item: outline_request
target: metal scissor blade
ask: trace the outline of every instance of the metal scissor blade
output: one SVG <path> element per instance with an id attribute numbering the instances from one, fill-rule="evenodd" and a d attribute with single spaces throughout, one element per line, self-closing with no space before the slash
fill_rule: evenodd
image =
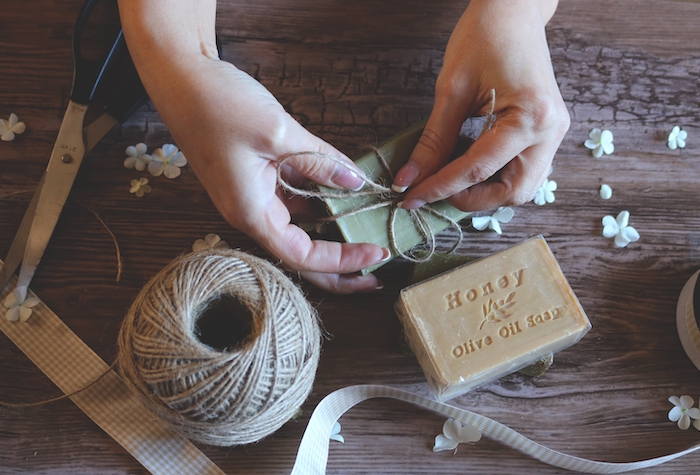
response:
<path id="1" fill-rule="evenodd" d="M 90 152 L 99 141 L 120 121 L 108 113 L 104 113 L 90 124 L 83 129 L 84 133 L 86 154 Z"/>
<path id="2" fill-rule="evenodd" d="M 17 284 L 19 286 L 28 286 L 41 259 L 52 234 L 72 186 L 85 153 L 85 146 L 83 140 L 83 122 L 87 106 L 70 101 L 66 112 L 43 179 L 43 184 L 37 191 L 38 195 L 36 205 L 25 242 L 22 263 Z"/>
<path id="3" fill-rule="evenodd" d="M 46 176 L 46 172 L 44 172 L 30 203 L 25 213 L 19 228 L 15 236 L 3 265 L 0 269 L 0 291 L 4 288 L 16 269 L 18 268 L 23 259 L 30 232 L 36 213 L 37 206 L 44 184 Z M 87 154 L 119 121 L 106 112 L 89 125 L 83 128 L 83 132 L 85 139 L 85 154 Z"/>
<path id="4" fill-rule="evenodd" d="M 28 207 L 25 213 L 19 228 L 15 236 L 2 268 L 0 268 L 0 290 L 4 289 L 14 272 L 22 261 L 29 233 L 39 199 L 40 192 L 43 186 L 46 174 L 44 173 Z"/>

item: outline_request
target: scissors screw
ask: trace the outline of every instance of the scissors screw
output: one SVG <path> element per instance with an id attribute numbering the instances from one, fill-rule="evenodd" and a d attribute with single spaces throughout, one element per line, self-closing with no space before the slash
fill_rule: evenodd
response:
<path id="1" fill-rule="evenodd" d="M 71 162 L 73 159 L 71 155 L 69 154 L 64 154 L 61 158 L 62 162 L 67 164 Z"/>

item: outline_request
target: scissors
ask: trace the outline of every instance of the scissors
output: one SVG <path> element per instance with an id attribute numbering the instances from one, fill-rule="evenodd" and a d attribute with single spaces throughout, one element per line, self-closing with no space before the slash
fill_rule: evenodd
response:
<path id="1" fill-rule="evenodd" d="M 62 122 L 46 169 L 15 236 L 4 264 L 0 271 L 0 291 L 4 288 L 21 262 L 17 286 L 28 286 L 43 255 L 67 199 L 84 156 L 117 124 L 129 118 L 148 98 L 124 43 L 123 33 L 120 29 L 113 41 L 99 59 L 85 60 L 81 50 L 85 28 L 95 7 L 101 0 L 87 0 L 80 12 L 76 24 L 72 41 L 74 71 L 70 100 Z M 92 103 L 97 89 L 106 77 L 118 75 L 118 81 L 109 81 L 115 86 L 100 116 L 88 125 L 84 125 L 86 112 Z"/>

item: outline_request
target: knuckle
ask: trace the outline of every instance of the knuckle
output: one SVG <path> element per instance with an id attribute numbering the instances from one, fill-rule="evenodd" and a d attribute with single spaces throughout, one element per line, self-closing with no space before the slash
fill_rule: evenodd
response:
<path id="1" fill-rule="evenodd" d="M 281 113 L 274 109 L 266 118 L 266 122 L 265 133 L 258 133 L 259 140 L 262 142 L 257 145 L 262 149 L 277 153 L 285 149 L 289 127 L 289 122 L 286 113 Z"/>
<path id="2" fill-rule="evenodd" d="M 469 184 L 475 184 L 480 183 L 485 181 L 495 174 L 495 170 L 490 165 L 483 163 L 478 163 L 471 166 L 466 172 L 464 178 Z"/>
<path id="3" fill-rule="evenodd" d="M 562 138 L 569 129 L 571 121 L 568 111 L 564 103 L 555 96 L 542 94 L 532 93 L 527 103 L 525 116 L 527 123 L 525 125 L 536 133 L 544 131 L 554 131 L 559 138 Z"/>

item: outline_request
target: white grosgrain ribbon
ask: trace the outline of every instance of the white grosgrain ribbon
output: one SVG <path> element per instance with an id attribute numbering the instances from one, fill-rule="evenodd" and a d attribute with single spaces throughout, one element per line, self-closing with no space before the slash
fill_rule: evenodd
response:
<path id="1" fill-rule="evenodd" d="M 405 401 L 426 408 L 475 427 L 481 431 L 483 435 L 550 465 L 578 472 L 606 474 L 621 473 L 656 466 L 699 450 L 700 445 L 669 455 L 641 461 L 625 463 L 614 463 L 595 461 L 569 455 L 550 449 L 487 417 L 391 387 L 374 385 L 360 385 L 342 388 L 326 396 L 319 404 L 313 413 L 301 442 L 293 470 L 291 475 L 325 475 L 331 429 L 340 416 L 359 403 L 371 398 L 391 398 Z"/>
<path id="2" fill-rule="evenodd" d="M 71 396 L 72 401 L 154 475 L 189 475 L 193 474 L 224 475 L 219 468 L 188 440 L 167 427 L 148 412 L 113 370 L 103 377 L 109 366 L 71 331 L 42 301 L 34 308 L 31 318 L 25 322 L 9 322 L 0 315 L 0 329 L 65 393 L 70 394 L 83 387 L 87 389 Z M 323 475 L 326 471 L 331 430 L 335 422 L 347 411 L 363 401 L 374 398 L 391 398 L 404 401 L 429 409 L 477 428 L 486 436 L 550 465 L 580 472 L 610 474 L 656 466 L 700 449 L 700 445 L 666 456 L 630 463 L 613 463 L 594 461 L 568 455 L 550 449 L 487 417 L 391 387 L 374 385 L 361 385 L 342 388 L 326 396 L 314 410 L 301 442 L 291 475 Z M 14 277 L 4 291 L 0 291 L 1 303 L 17 281 Z"/>

